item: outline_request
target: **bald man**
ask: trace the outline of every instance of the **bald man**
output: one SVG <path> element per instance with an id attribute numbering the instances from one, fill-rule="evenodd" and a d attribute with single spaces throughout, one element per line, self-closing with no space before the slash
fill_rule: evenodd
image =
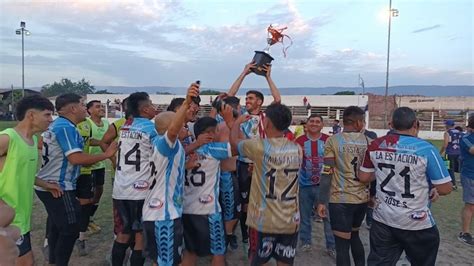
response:
<path id="1" fill-rule="evenodd" d="M 185 152 L 183 147 L 178 138 L 178 134 L 183 127 L 185 122 L 186 113 L 189 109 L 192 103 L 192 98 L 199 96 L 199 85 L 194 83 L 189 87 L 186 99 L 176 113 L 170 112 L 164 112 L 155 117 L 155 126 L 157 131 L 160 136 L 154 140 L 152 144 L 151 171 L 150 189 L 145 200 L 143 207 L 143 223 L 145 248 L 144 251 L 146 256 L 153 260 L 154 265 L 178 265 L 181 261 L 181 250 L 183 234 L 182 219 L 185 158 Z M 161 238 L 156 238 L 157 234 Z M 163 239 L 163 235 L 168 236 Z"/>

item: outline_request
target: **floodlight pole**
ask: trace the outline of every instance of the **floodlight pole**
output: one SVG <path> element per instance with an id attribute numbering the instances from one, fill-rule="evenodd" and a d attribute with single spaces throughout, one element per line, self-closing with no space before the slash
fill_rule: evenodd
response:
<path id="1" fill-rule="evenodd" d="M 392 16 L 397 17 L 399 13 L 397 9 L 392 9 L 392 0 L 390 0 L 389 3 L 389 15 L 388 34 L 387 55 L 386 79 L 385 89 L 384 106 L 384 128 L 387 128 L 388 112 L 388 96 L 389 76 L 390 49 L 391 29 L 391 20 Z"/>

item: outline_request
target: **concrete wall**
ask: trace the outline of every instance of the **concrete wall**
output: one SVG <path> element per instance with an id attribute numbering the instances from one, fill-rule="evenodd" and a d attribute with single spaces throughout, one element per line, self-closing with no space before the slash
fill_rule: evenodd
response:
<path id="1" fill-rule="evenodd" d="M 314 95 L 310 96 L 298 95 L 282 95 L 282 102 L 289 106 L 303 106 L 303 98 L 306 97 L 311 106 L 315 107 L 319 106 L 330 107 L 345 107 L 354 105 L 363 107 L 367 105 L 369 97 L 366 95 Z M 116 99 L 121 101 L 125 98 L 129 96 L 129 94 L 87 94 L 87 101 L 94 100 L 99 100 L 104 103 L 109 99 L 112 103 Z M 186 95 L 165 95 L 149 94 L 154 104 L 169 104 L 173 98 L 184 97 Z M 211 96 L 207 95 L 202 95 L 201 100 L 203 104 L 210 104 Z M 270 96 L 265 96 L 264 105 L 269 105 L 274 99 Z M 245 95 L 237 95 L 241 100 L 241 104 L 245 104 Z M 212 96 L 213 100 L 216 96 Z"/>
<path id="2" fill-rule="evenodd" d="M 414 96 L 397 96 L 396 99 L 398 106 L 405 106 L 409 107 L 413 109 L 424 110 L 474 110 L 474 97 L 436 97 Z"/>

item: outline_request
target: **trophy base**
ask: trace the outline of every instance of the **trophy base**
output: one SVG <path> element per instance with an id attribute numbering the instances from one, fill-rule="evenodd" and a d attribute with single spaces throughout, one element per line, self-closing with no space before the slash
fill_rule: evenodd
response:
<path id="1" fill-rule="evenodd" d="M 265 76 L 266 76 L 266 71 L 263 70 L 263 66 L 270 63 L 275 59 L 267 53 L 262 51 L 255 51 L 255 55 L 253 59 L 254 63 L 256 64 L 256 68 L 253 68 L 252 71 L 253 72 L 258 75 Z"/>

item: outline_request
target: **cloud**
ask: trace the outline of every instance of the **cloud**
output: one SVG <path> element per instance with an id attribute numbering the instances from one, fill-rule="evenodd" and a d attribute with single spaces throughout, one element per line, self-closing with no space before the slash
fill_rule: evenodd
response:
<path id="1" fill-rule="evenodd" d="M 441 27 L 441 25 L 439 24 L 434 25 L 429 27 L 422 28 L 412 31 L 412 33 L 417 33 L 433 30 Z"/>

